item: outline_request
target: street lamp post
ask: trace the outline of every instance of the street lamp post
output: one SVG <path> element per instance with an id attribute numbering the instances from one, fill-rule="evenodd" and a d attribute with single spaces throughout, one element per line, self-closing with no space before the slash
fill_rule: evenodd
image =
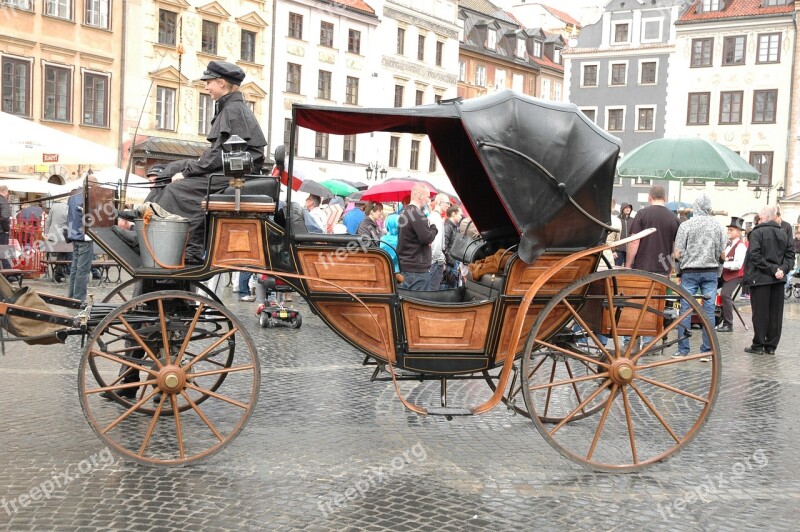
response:
<path id="1" fill-rule="evenodd" d="M 768 206 L 770 202 L 770 193 L 773 188 L 777 187 L 778 198 L 782 197 L 784 191 L 784 187 L 779 183 L 771 186 L 764 186 L 763 188 L 758 184 L 753 190 L 754 195 L 756 199 L 759 199 L 764 188 L 767 192 L 766 201 Z"/>
<path id="2" fill-rule="evenodd" d="M 367 179 L 368 180 L 373 179 L 373 173 L 374 175 L 374 179 L 377 180 L 379 175 L 380 175 L 381 180 L 385 179 L 388 172 L 386 168 L 377 161 L 373 162 L 369 162 L 365 170 Z"/>

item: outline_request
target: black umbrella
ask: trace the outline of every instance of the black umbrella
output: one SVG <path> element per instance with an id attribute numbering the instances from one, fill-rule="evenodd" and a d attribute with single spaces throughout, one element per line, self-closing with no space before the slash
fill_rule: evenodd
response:
<path id="1" fill-rule="evenodd" d="M 299 191 L 318 196 L 323 199 L 333 197 L 334 194 L 326 187 L 315 181 L 309 179 L 305 179 L 299 187 Z"/>
<path id="2" fill-rule="evenodd" d="M 352 186 L 360 191 L 363 191 L 370 187 L 369 186 L 369 185 L 363 182 L 359 181 L 353 181 L 349 180 L 339 179 L 339 181 L 341 181 Z"/>

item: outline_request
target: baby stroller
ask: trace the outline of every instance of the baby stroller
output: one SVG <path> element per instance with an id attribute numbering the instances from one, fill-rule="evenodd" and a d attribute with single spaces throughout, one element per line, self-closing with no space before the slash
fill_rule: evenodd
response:
<path id="1" fill-rule="evenodd" d="M 259 323 L 262 328 L 272 328 L 280 324 L 284 324 L 296 329 L 302 325 L 302 317 L 299 311 L 295 308 L 286 306 L 286 294 L 292 291 L 292 287 L 279 279 L 259 273 L 257 282 L 262 286 L 266 293 L 266 303 L 259 304 L 256 314 L 259 318 Z"/>

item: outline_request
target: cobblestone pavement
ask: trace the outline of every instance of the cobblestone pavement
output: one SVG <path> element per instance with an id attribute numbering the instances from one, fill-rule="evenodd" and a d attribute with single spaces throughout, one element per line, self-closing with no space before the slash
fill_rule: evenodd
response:
<path id="1" fill-rule="evenodd" d="M 257 343 L 262 364 L 261 396 L 256 411 L 244 431 L 229 447 L 202 464 L 181 468 L 152 468 L 114 459 L 84 419 L 78 400 L 76 377 L 81 351 L 78 338 L 71 338 L 65 346 L 39 347 L 12 344 L 0 361 L 0 417 L 4 431 L 0 435 L 0 529 L 18 530 L 195 529 L 247 530 L 304 528 L 313 530 L 512 529 L 622 529 L 739 530 L 747 528 L 795 529 L 800 518 L 800 486 L 798 346 L 800 342 L 800 305 L 787 305 L 783 338 L 776 357 L 746 355 L 742 350 L 751 339 L 738 322 L 734 334 L 719 334 L 723 356 L 722 382 L 717 404 L 707 425 L 687 448 L 667 461 L 629 475 L 590 472 L 558 455 L 523 416 L 510 414 L 504 406 L 474 418 L 419 417 L 403 408 L 389 383 L 369 383 L 371 369 L 361 366 L 362 356 L 326 328 L 302 303 L 294 304 L 304 312 L 302 329 L 260 329 L 252 313 L 254 304 L 238 303 L 227 288 L 222 299 L 244 319 Z M 480 380 L 452 384 L 450 404 L 476 403 L 489 389 Z M 438 400 L 438 382 L 403 383 L 403 391 L 421 402 Z M 749 322 L 749 307 L 740 308 Z"/>

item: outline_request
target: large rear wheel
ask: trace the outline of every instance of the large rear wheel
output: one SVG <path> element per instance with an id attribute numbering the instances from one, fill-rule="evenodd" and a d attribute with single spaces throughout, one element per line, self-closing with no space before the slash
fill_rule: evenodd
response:
<path id="1" fill-rule="evenodd" d="M 244 326 L 225 306 L 202 296 L 187 292 L 167 291 L 146 294 L 133 298 L 110 313 L 94 330 L 88 341 L 80 363 L 78 383 L 81 405 L 88 421 L 100 438 L 113 450 L 125 457 L 144 464 L 183 465 L 210 457 L 230 443 L 243 428 L 255 408 L 260 384 L 260 367 L 256 349 Z"/>
<path id="2" fill-rule="evenodd" d="M 698 300 L 666 277 L 635 270 L 609 270 L 595 273 L 565 288 L 546 305 L 533 327 L 522 358 L 522 395 L 533 422 L 548 443 L 566 457 L 591 469 L 607 471 L 635 471 L 668 457 L 690 442 L 708 418 L 717 394 L 720 370 L 720 355 L 715 331 Z M 677 352 L 677 333 L 688 338 L 691 350 L 688 356 L 677 358 L 668 356 Z M 701 329 L 687 330 L 678 327 L 679 320 L 694 313 Z M 688 300 L 688 307 L 675 311 L 672 302 L 681 298 Z M 701 336 L 707 334 L 710 350 L 701 353 Z M 549 372 L 540 369 L 549 364 Z"/>

